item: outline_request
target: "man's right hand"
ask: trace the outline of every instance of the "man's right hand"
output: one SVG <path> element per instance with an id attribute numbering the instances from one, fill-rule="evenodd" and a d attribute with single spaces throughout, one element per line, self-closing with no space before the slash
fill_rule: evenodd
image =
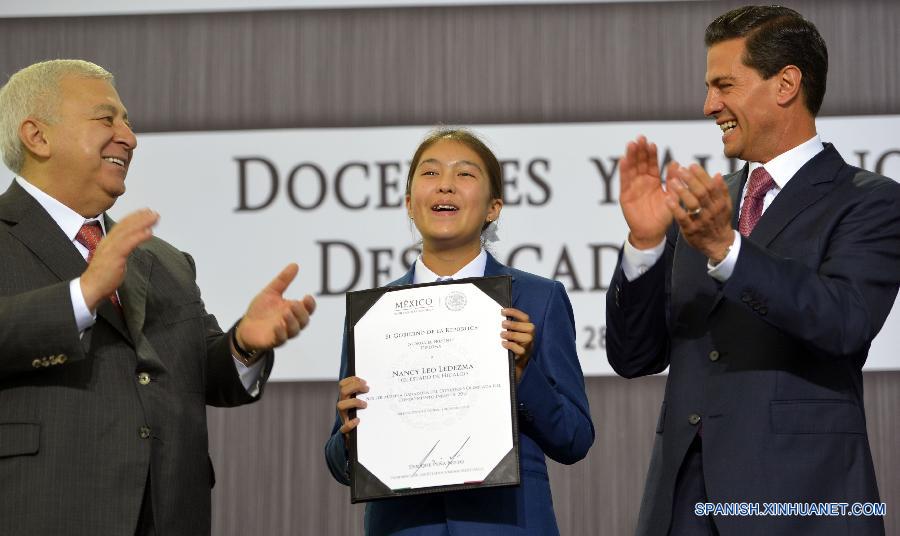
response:
<path id="1" fill-rule="evenodd" d="M 645 136 L 641 136 L 627 145 L 626 153 L 620 162 L 620 205 L 630 230 L 629 241 L 636 249 L 649 249 L 658 245 L 663 239 L 673 219 L 672 213 L 666 204 L 666 196 L 661 180 L 656 145 L 648 142 Z M 678 167 L 677 161 L 668 165 L 667 177 L 671 170 Z"/>
<path id="2" fill-rule="evenodd" d="M 80 284 L 85 303 L 90 311 L 94 312 L 101 303 L 116 291 L 125 277 L 127 258 L 136 247 L 152 238 L 152 227 L 159 221 L 159 214 L 149 209 L 141 209 L 130 214 L 117 223 L 99 243 L 86 270 L 81 276 Z"/>

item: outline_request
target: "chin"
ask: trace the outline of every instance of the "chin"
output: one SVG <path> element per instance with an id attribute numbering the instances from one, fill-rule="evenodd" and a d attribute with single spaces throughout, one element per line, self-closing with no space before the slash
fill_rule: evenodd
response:
<path id="1" fill-rule="evenodd" d="M 433 243 L 454 243 L 460 241 L 460 237 L 454 233 L 433 233 L 428 236 L 429 241 Z"/>
<path id="2" fill-rule="evenodd" d="M 472 238 L 459 233 L 434 233 L 425 238 L 423 235 L 423 241 L 427 242 L 432 246 L 444 248 L 449 247 L 457 247 L 472 242 Z M 479 245 L 480 243 L 480 234 L 479 236 Z"/>
<path id="3" fill-rule="evenodd" d="M 125 182 L 124 177 L 120 178 L 117 178 L 106 181 L 101 187 L 105 193 L 114 199 L 124 194 L 126 190 Z"/>
<path id="4" fill-rule="evenodd" d="M 102 202 L 103 207 L 101 213 L 111 209 L 120 196 L 124 194 L 125 190 L 124 188 L 117 190 L 105 190 Z"/>
<path id="5" fill-rule="evenodd" d="M 723 151 L 726 157 L 731 158 L 741 158 L 742 151 L 738 148 L 733 146 L 725 145 Z"/>

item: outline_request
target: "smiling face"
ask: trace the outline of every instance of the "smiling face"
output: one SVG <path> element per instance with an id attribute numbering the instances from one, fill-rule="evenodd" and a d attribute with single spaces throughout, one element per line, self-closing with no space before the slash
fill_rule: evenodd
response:
<path id="1" fill-rule="evenodd" d="M 422 236 L 425 250 L 432 251 L 441 249 L 462 248 L 480 249 L 480 237 L 482 229 L 487 222 L 496 220 L 502 207 L 502 200 L 491 197 L 491 185 L 485 164 L 476 152 L 463 143 L 449 139 L 441 139 L 423 151 L 413 171 L 409 193 L 406 197 L 407 211 Z"/>
<path id="2" fill-rule="evenodd" d="M 723 132 L 722 140 L 726 157 L 764 163 L 781 153 L 782 136 L 779 125 L 783 124 L 782 111 L 778 103 L 778 92 L 779 76 L 773 76 L 765 81 L 756 70 L 745 65 L 742 60 L 745 50 L 745 38 L 725 40 L 708 48 L 706 80 L 707 94 L 703 111 L 706 116 L 714 118 Z"/>
<path id="3" fill-rule="evenodd" d="M 125 193 L 125 178 L 137 140 L 129 125 L 125 108 L 113 86 L 106 80 L 68 76 L 60 80 L 58 109 L 54 123 L 44 125 L 43 131 L 49 151 L 46 163 L 54 179 L 49 193 L 83 216 L 91 217 L 111 208 L 117 197 Z"/>

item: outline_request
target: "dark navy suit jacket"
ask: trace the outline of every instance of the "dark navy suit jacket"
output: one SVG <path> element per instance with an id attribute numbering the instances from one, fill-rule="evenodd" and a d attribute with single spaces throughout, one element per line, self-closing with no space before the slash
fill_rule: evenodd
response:
<path id="1" fill-rule="evenodd" d="M 393 499 L 369 503 L 366 509 L 366 534 L 371 535 L 534 535 L 558 535 L 544 455 L 560 463 L 571 464 L 583 458 L 593 442 L 594 435 L 582 373 L 576 352 L 574 319 L 571 306 L 562 284 L 502 265 L 488 254 L 485 276 L 512 275 L 512 306 L 528 314 L 536 332 L 532 355 L 517 387 L 520 451 L 521 485 L 517 487 L 493 488 Z M 347 453 L 343 436 L 339 431 L 341 421 L 338 415 L 324 451 L 329 468 L 337 481 L 349 485 Z M 346 338 L 345 334 L 340 373 L 341 378 L 348 376 Z M 413 269 L 389 285 L 412 284 Z M 364 410 L 359 417 L 366 419 Z"/>
<path id="2" fill-rule="evenodd" d="M 878 494 L 866 429 L 861 372 L 870 344 L 891 310 L 900 282 L 900 183 L 846 164 L 832 145 L 827 147 L 802 167 L 773 201 L 748 239 L 743 240 L 732 276 L 722 285 L 707 274 L 707 259 L 673 230 L 668 236 L 665 256 L 640 278 L 628 283 L 619 265 L 607 296 L 607 350 L 610 363 L 620 375 L 630 378 L 669 370 L 637 534 L 666 536 L 670 520 L 676 476 L 687 449 L 701 428 L 703 467 L 710 502 L 834 502 L 878 501 Z M 719 517 L 714 518 L 722 535 L 875 535 L 884 533 L 881 517 Z M 746 168 L 726 178 L 735 208 L 747 174 Z"/>

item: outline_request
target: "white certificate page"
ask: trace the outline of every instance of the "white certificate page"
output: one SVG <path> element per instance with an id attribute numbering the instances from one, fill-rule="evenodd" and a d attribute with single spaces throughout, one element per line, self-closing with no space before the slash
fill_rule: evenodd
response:
<path id="1" fill-rule="evenodd" d="M 501 344 L 501 306 L 472 283 L 417 287 L 387 292 L 370 308 L 354 327 L 355 374 L 367 381 L 370 391 L 359 395 L 369 406 L 357 413 L 360 423 L 357 429 L 357 461 L 392 490 L 481 482 L 513 448 L 509 353 Z"/>

